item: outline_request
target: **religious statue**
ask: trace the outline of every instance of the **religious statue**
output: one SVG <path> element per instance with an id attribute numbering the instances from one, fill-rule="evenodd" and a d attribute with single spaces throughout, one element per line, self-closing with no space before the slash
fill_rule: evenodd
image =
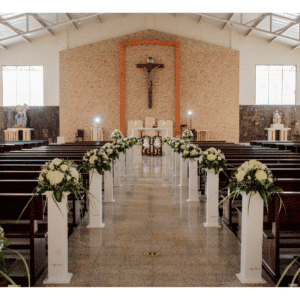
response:
<path id="1" fill-rule="evenodd" d="M 278 110 L 276 110 L 276 113 L 273 113 L 273 124 L 281 124 L 281 117 L 279 113 L 278 114 Z"/>
<path id="2" fill-rule="evenodd" d="M 148 72 L 148 107 L 151 108 L 152 108 L 152 91 L 153 83 L 151 77 L 151 71 L 157 68 L 162 68 L 165 66 L 162 64 L 154 64 L 153 61 L 152 57 L 149 57 L 146 64 L 136 64 L 137 68 L 141 68 Z"/>
<path id="3" fill-rule="evenodd" d="M 23 106 L 19 105 L 18 104 L 16 111 L 17 109 L 17 115 L 15 117 L 15 126 L 13 127 L 26 127 L 27 121 L 26 110 L 27 112 L 28 107 L 25 103 Z"/>

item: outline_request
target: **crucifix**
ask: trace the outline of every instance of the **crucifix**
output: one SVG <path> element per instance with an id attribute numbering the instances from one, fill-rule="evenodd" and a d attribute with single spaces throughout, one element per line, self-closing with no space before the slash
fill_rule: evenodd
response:
<path id="1" fill-rule="evenodd" d="M 151 77 L 151 71 L 157 68 L 163 68 L 164 66 L 164 64 L 154 64 L 153 61 L 152 57 L 149 57 L 146 64 L 136 64 L 137 68 L 143 68 L 148 74 L 148 107 L 151 108 L 152 108 L 152 91 L 153 83 Z"/>

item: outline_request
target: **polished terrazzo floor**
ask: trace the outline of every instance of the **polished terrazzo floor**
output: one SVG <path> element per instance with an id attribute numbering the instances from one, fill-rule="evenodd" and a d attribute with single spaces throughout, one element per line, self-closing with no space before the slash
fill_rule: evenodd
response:
<path id="1" fill-rule="evenodd" d="M 115 203 L 104 203 L 104 217 L 105 229 L 86 229 L 87 220 L 83 220 L 82 224 L 78 227 L 69 239 L 69 271 L 74 274 L 69 285 L 43 285 L 42 282 L 46 275 L 45 271 L 35 286 L 101 287 L 230 287 L 275 286 L 269 277 L 263 272 L 263 277 L 267 280 L 267 284 L 251 285 L 242 285 L 236 277 L 240 270 L 240 244 L 237 239 L 226 227 L 218 228 L 206 228 L 202 225 L 205 221 L 205 199 L 195 203 L 190 203 L 186 201 L 188 194 L 187 187 L 179 187 L 179 176 L 174 176 L 170 166 L 166 161 L 166 157 L 142 157 L 140 153 L 140 147 L 135 147 L 135 157 L 127 164 L 126 177 L 122 178 L 122 187 L 114 188 Z M 150 257 L 143 255 L 152 251 L 158 253 L 157 257 Z"/>

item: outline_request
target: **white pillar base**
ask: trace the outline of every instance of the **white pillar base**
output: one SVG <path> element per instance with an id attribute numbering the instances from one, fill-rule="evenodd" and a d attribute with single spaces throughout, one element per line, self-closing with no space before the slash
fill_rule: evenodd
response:
<path id="1" fill-rule="evenodd" d="M 180 153 L 180 182 L 179 187 L 189 186 L 188 185 L 188 177 L 187 175 L 188 165 L 185 160 L 184 161 L 182 157 Z"/>
<path id="2" fill-rule="evenodd" d="M 220 223 L 219 222 L 219 208 L 218 203 L 219 205 L 219 173 L 217 174 L 216 175 L 214 169 L 209 169 L 211 170 L 206 169 L 207 175 L 207 191 L 206 212 L 206 221 L 204 224 L 205 227 L 221 227 Z"/>
<path id="3" fill-rule="evenodd" d="M 187 202 L 197 202 L 199 201 L 198 196 L 198 174 L 197 175 L 198 169 L 198 161 L 194 160 L 189 160 L 189 197 L 187 200 Z"/>
<path id="4" fill-rule="evenodd" d="M 102 221 L 102 175 L 101 175 L 94 169 L 89 172 L 90 179 L 89 196 L 89 223 L 87 227 L 88 228 L 103 228 L 106 226 L 105 225 Z"/>
<path id="5" fill-rule="evenodd" d="M 69 193 L 64 193 L 61 202 L 55 203 L 53 197 L 53 192 L 49 191 L 43 194 L 47 196 L 48 208 L 48 276 L 43 282 L 47 284 L 51 284 L 70 283 L 73 274 L 68 272 L 68 225 L 67 198 Z"/>
<path id="6" fill-rule="evenodd" d="M 111 171 L 108 171 L 104 172 L 104 201 L 102 202 L 115 202 L 115 200 L 113 198 L 113 179 L 112 168 Z M 112 167 L 113 169 L 113 164 Z"/>
<path id="7" fill-rule="evenodd" d="M 119 187 L 117 186 L 122 186 L 122 183 L 121 185 L 120 181 L 121 165 L 120 160 L 117 159 L 114 164 L 114 186 Z"/>
<path id="8" fill-rule="evenodd" d="M 259 194 L 257 193 L 251 196 L 249 210 L 248 209 L 249 195 L 242 191 L 242 225 L 241 248 L 241 272 L 237 276 L 241 283 L 263 283 L 267 282 L 262 278 L 262 250 L 263 228 L 263 211 L 264 203 Z"/>

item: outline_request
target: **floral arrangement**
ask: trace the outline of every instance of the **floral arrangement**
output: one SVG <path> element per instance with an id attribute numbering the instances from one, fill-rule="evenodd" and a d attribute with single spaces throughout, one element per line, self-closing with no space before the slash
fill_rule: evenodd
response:
<path id="1" fill-rule="evenodd" d="M 5 260 L 6 258 L 4 252 L 3 254 L 3 250 L 9 250 L 14 252 L 18 254 L 18 255 L 22 260 L 25 266 L 27 274 L 28 280 L 28 285 L 30 288 L 30 275 L 28 266 L 24 258 L 18 251 L 11 249 L 8 248 L 11 243 L 11 241 L 10 243 L 6 237 L 5 237 L 3 228 L 0 225 L 0 275 L 1 275 L 8 281 L 15 286 L 17 286 L 15 282 L 6 274 L 6 265 Z"/>
<path id="2" fill-rule="evenodd" d="M 268 201 L 272 199 L 272 194 L 277 193 L 282 191 L 282 189 L 274 185 L 274 178 L 271 171 L 267 167 L 267 166 L 258 161 L 254 160 L 244 162 L 239 168 L 233 172 L 232 179 L 228 187 L 232 190 L 232 193 L 228 196 L 225 199 L 229 197 L 229 196 L 233 196 L 233 200 L 235 199 L 236 195 L 243 191 L 248 195 L 250 192 L 250 199 L 252 194 L 259 193 L 265 204 L 268 209 Z"/>
<path id="3" fill-rule="evenodd" d="M 79 192 L 83 190 L 82 179 L 80 175 L 77 170 L 77 166 L 75 165 L 73 161 L 69 161 L 62 159 L 55 158 L 54 160 L 45 163 L 40 174 L 37 189 L 37 193 L 42 194 L 48 191 L 53 191 L 54 197 L 56 201 L 61 202 L 63 192 L 67 192 L 75 194 L 78 198 Z"/>
<path id="4" fill-rule="evenodd" d="M 181 154 L 185 149 L 189 142 L 189 141 L 181 139 L 178 139 L 175 143 L 173 148 L 174 152 Z"/>
<path id="5" fill-rule="evenodd" d="M 111 136 L 112 140 L 116 141 L 117 140 L 123 139 L 123 135 L 121 131 L 119 129 L 115 129 L 112 133 Z"/>
<path id="6" fill-rule="evenodd" d="M 164 145 L 165 143 L 168 144 L 169 144 L 169 142 L 171 139 L 171 137 L 164 137 L 162 141 Z"/>
<path id="7" fill-rule="evenodd" d="M 191 141 L 194 139 L 194 136 L 191 130 L 187 129 L 183 131 L 181 137 L 181 139 Z"/>
<path id="8" fill-rule="evenodd" d="M 121 139 L 113 141 L 112 146 L 117 149 L 118 152 L 121 152 L 125 154 L 126 152 L 127 146 L 123 140 L 124 139 Z"/>
<path id="9" fill-rule="evenodd" d="M 103 149 L 97 150 L 99 149 L 92 150 L 85 153 L 81 164 L 81 169 L 82 169 L 86 172 L 88 172 L 95 168 L 100 175 L 105 171 L 110 171 L 111 169 L 111 160 L 105 152 L 112 148 L 107 148 L 106 151 Z"/>
<path id="10" fill-rule="evenodd" d="M 227 167 L 225 157 L 221 152 L 221 151 L 216 149 L 212 147 L 203 152 L 202 153 L 201 157 L 199 157 L 199 164 L 201 169 L 214 169 L 216 174 L 223 170 L 227 169 Z"/>
<path id="11" fill-rule="evenodd" d="M 188 144 L 188 146 L 187 144 L 183 150 L 182 154 L 182 158 L 185 160 L 198 160 L 202 153 L 201 149 L 196 145 Z"/>
<path id="12" fill-rule="evenodd" d="M 174 149 L 176 142 L 180 139 L 174 138 L 176 137 L 171 137 L 170 141 L 169 139 L 169 144 L 172 149 Z"/>
<path id="13" fill-rule="evenodd" d="M 111 143 L 106 143 L 102 148 L 102 149 L 111 161 L 114 161 L 119 158 L 119 152 L 117 147 L 116 147 Z"/>
<path id="14" fill-rule="evenodd" d="M 138 143 L 138 139 L 137 138 L 133 136 L 129 136 L 126 140 L 127 145 L 128 143 L 129 148 L 130 148 L 137 144 Z"/>

